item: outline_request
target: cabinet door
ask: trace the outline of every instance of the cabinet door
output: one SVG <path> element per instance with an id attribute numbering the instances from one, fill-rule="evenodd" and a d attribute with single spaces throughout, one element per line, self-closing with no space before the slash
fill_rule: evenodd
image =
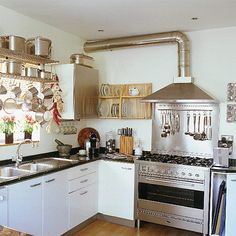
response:
<path id="1" fill-rule="evenodd" d="M 99 184 L 98 207 L 98 211 L 103 214 L 123 218 L 133 220 L 134 218 L 134 164 L 127 163 L 123 163 L 107 161 L 101 161 L 99 164 L 99 178 L 98 180 Z"/>
<path id="2" fill-rule="evenodd" d="M 42 178 L 40 177 L 29 180 L 10 185 L 9 184 L 8 191 L 8 218 L 9 222 L 8 226 L 27 233 L 31 234 L 35 236 L 42 236 Z"/>
<path id="3" fill-rule="evenodd" d="M 0 225 L 6 226 L 8 225 L 7 218 L 7 197 L 8 199 L 7 194 L 7 189 L 6 187 L 2 187 L 1 189 L 0 187 Z"/>
<path id="4" fill-rule="evenodd" d="M 70 229 L 76 226 L 89 218 L 93 216 L 97 213 L 97 183 L 93 184 L 75 191 L 69 193 L 69 227 Z"/>
<path id="5" fill-rule="evenodd" d="M 67 196 L 67 183 L 66 179 L 67 173 L 66 171 L 60 171 L 55 173 L 47 175 L 43 177 L 43 236 L 56 236 L 61 235 L 67 231 L 68 227 L 68 205 L 66 200 Z"/>
<path id="6" fill-rule="evenodd" d="M 227 177 L 227 188 L 226 207 L 226 234 L 227 236 L 236 235 L 236 228 L 234 224 L 235 224 L 236 212 L 236 174 L 228 174 Z"/>
<path id="7" fill-rule="evenodd" d="M 55 66 L 57 73 L 58 77 L 60 81 L 60 86 L 63 90 L 63 94 L 64 110 L 61 115 L 63 119 L 74 119 L 74 91 L 74 64 L 64 64 Z"/>

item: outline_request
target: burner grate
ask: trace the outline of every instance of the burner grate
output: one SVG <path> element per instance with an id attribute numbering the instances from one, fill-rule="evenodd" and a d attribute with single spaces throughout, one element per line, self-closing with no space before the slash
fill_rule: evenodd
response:
<path id="1" fill-rule="evenodd" d="M 156 162 L 166 163 L 177 164 L 187 165 L 205 167 L 211 167 L 213 163 L 213 159 L 211 158 L 205 158 L 186 156 L 169 155 L 165 154 L 145 154 L 147 155 L 143 155 L 139 160 L 149 161 Z"/>

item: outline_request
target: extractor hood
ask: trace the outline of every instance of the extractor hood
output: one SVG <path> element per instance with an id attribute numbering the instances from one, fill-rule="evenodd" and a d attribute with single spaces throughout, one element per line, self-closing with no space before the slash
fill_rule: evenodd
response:
<path id="1" fill-rule="evenodd" d="M 216 100 L 201 89 L 193 83 L 191 78 L 189 77 L 187 78 L 179 78 L 175 79 L 175 82 L 149 95 L 142 99 L 144 102 L 161 103 L 218 103 L 218 101 Z"/>
<path id="2" fill-rule="evenodd" d="M 151 34 L 126 37 L 109 39 L 88 41 L 84 44 L 84 48 L 85 52 L 90 52 L 110 50 L 148 46 L 153 46 L 159 44 L 164 44 L 168 43 L 171 44 L 175 43 L 178 47 L 178 76 L 173 84 L 171 84 L 144 98 L 143 99 L 144 102 L 175 102 L 184 103 L 188 102 L 207 103 L 217 103 L 217 101 L 202 90 L 198 87 L 192 83 L 192 80 L 190 76 L 190 62 L 189 57 L 190 53 L 189 44 L 189 39 L 184 33 L 177 31 L 169 32 Z"/>

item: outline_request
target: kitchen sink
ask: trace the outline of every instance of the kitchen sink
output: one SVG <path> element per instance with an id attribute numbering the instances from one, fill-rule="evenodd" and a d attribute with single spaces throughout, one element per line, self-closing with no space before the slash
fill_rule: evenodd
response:
<path id="1" fill-rule="evenodd" d="M 44 171 L 49 169 L 54 168 L 54 166 L 50 164 L 42 163 L 27 163 L 25 164 L 21 164 L 18 168 L 21 170 L 27 170 L 33 172 L 37 172 Z"/>
<path id="2" fill-rule="evenodd" d="M 30 174 L 31 172 L 26 170 L 22 170 L 14 167 L 2 167 L 4 168 L 0 168 L 0 178 L 5 179 L 15 178 L 18 177 Z"/>

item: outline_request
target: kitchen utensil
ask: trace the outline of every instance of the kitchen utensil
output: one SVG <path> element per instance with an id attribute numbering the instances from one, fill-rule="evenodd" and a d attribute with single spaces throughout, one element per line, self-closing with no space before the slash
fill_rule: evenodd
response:
<path id="1" fill-rule="evenodd" d="M 40 78 L 45 79 L 52 79 L 52 73 L 44 70 L 40 70 L 39 72 Z"/>
<path id="2" fill-rule="evenodd" d="M 111 115 L 110 106 L 109 102 L 104 100 L 105 101 L 101 101 L 98 107 L 98 111 L 100 116 L 103 117 L 109 117 Z"/>
<path id="3" fill-rule="evenodd" d="M 0 98 L 0 112 L 3 108 L 3 102 Z"/>
<path id="4" fill-rule="evenodd" d="M 190 136 L 194 136 L 194 135 L 196 132 L 196 113 L 193 113 L 193 127 L 194 129 L 192 133 L 190 133 Z"/>
<path id="5" fill-rule="evenodd" d="M 44 111 L 46 112 L 38 111 L 36 112 L 35 113 L 35 119 L 41 126 L 47 122 L 48 122 L 52 119 L 52 115 L 50 111 Z"/>
<path id="6" fill-rule="evenodd" d="M 65 145 L 65 144 L 57 139 L 55 139 L 55 142 L 59 145 Z"/>
<path id="7" fill-rule="evenodd" d="M 200 140 L 202 138 L 200 130 L 201 115 L 199 112 L 198 117 L 197 130 L 198 130 L 194 135 L 194 137 L 193 135 L 194 140 Z"/>
<path id="8" fill-rule="evenodd" d="M 190 121 L 190 113 L 187 113 L 187 132 L 186 130 L 185 135 L 190 135 L 190 129 L 189 131 Z"/>
<path id="9" fill-rule="evenodd" d="M 20 97 L 22 91 L 20 87 L 20 85 L 18 85 L 14 87 L 13 88 L 11 91 L 14 95 L 16 98 Z"/>
<path id="10" fill-rule="evenodd" d="M 1 72 L 3 73 L 7 73 L 17 75 L 21 75 L 22 73 L 22 68 L 23 70 L 22 63 L 15 61 L 6 61 L 2 63 L 1 68 Z"/>
<path id="11" fill-rule="evenodd" d="M 94 59 L 91 57 L 83 54 L 75 53 L 76 54 L 72 54 L 70 57 L 70 63 L 80 64 L 85 66 L 93 68 L 91 67 L 93 67 Z"/>
<path id="12" fill-rule="evenodd" d="M 212 118 L 211 113 L 209 113 L 208 120 L 207 135 L 208 140 L 211 140 L 212 138 Z"/>
<path id="13" fill-rule="evenodd" d="M 80 147 L 84 147 L 85 145 L 85 140 L 89 138 L 91 134 L 91 133 L 95 133 L 97 137 L 98 141 L 100 141 L 100 136 L 97 130 L 93 128 L 89 127 L 85 127 L 87 128 L 84 128 L 81 130 L 80 131 L 78 134 L 78 138 L 77 139 Z"/>
<path id="14" fill-rule="evenodd" d="M 70 156 L 70 152 L 72 148 L 72 145 L 66 144 L 62 144 L 64 145 L 57 145 L 57 149 L 59 153 L 59 156 L 62 157 L 68 157 Z"/>
<path id="15" fill-rule="evenodd" d="M 17 104 L 15 99 L 11 98 L 8 98 L 4 101 L 3 106 L 4 111 L 8 114 L 13 114 L 17 108 Z"/>
<path id="16" fill-rule="evenodd" d="M 130 87 L 132 88 L 129 88 L 129 95 L 132 96 L 136 96 L 140 94 L 138 93 L 140 93 L 138 88 L 134 87 Z"/>
<path id="17" fill-rule="evenodd" d="M 80 156 L 86 156 L 86 150 L 84 149 L 80 149 L 78 153 Z"/>
<path id="18" fill-rule="evenodd" d="M 5 48 L 16 51 L 17 52 L 24 53 L 25 51 L 25 38 L 17 36 L 11 35 L 9 36 L 1 36 L 0 39 L 0 47 Z"/>
<path id="19" fill-rule="evenodd" d="M 25 70 L 25 76 L 32 77 L 39 77 L 39 70 L 36 68 L 30 67 L 26 67 Z"/>
<path id="20" fill-rule="evenodd" d="M 1 84 L 0 87 L 0 94 L 3 95 L 7 94 L 7 90 L 6 87 Z"/>
<path id="21" fill-rule="evenodd" d="M 132 155 L 133 153 L 133 137 L 131 136 L 120 136 L 120 148 L 119 152 L 123 154 L 125 154 Z"/>
<path id="22" fill-rule="evenodd" d="M 38 36 L 39 37 L 32 38 L 27 40 L 26 43 L 26 47 L 27 53 L 31 54 L 32 55 L 36 55 L 47 58 L 50 58 L 51 56 L 52 43 L 51 40 Z"/>
<path id="23" fill-rule="evenodd" d="M 33 86 L 34 87 L 30 87 L 28 90 L 32 95 L 32 97 L 39 95 L 37 94 L 39 93 L 37 88 Z"/>
<path id="24" fill-rule="evenodd" d="M 39 111 L 43 104 L 43 100 L 40 98 L 36 96 L 36 97 L 33 98 L 31 103 L 32 105 L 32 111 L 37 112 L 35 111 Z"/>
<path id="25" fill-rule="evenodd" d="M 200 140 L 204 141 L 205 139 L 206 141 L 206 134 L 207 130 L 206 132 L 207 124 L 207 117 L 204 113 L 203 122 L 203 132 L 201 134 Z"/>

